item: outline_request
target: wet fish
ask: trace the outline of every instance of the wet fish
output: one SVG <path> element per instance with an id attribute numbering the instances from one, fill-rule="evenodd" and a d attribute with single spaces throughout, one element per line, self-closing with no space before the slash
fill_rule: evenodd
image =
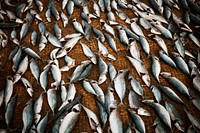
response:
<path id="1" fill-rule="evenodd" d="M 47 94 L 47 100 L 50 107 L 54 115 L 55 112 L 55 109 L 57 105 L 57 98 L 56 91 L 53 87 L 52 89 L 48 89 Z"/>

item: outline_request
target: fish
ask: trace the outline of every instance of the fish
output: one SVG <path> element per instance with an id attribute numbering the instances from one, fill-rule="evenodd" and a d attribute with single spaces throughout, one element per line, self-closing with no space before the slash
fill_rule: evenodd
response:
<path id="1" fill-rule="evenodd" d="M 172 121 L 176 121 L 175 125 L 178 130 L 184 132 L 185 132 L 185 125 L 181 115 L 179 111 L 173 104 L 166 102 L 165 101 L 165 106 L 170 115 L 170 116 L 172 120 Z"/>
<path id="2" fill-rule="evenodd" d="M 103 133 L 103 129 L 102 129 L 98 118 L 95 113 L 88 108 L 82 105 L 83 108 L 86 113 L 89 120 L 90 125 L 91 129 L 95 130 L 97 133 Z"/>
<path id="3" fill-rule="evenodd" d="M 67 114 L 63 119 L 58 130 L 59 132 L 60 133 L 71 132 L 72 130 L 75 126 L 75 125 L 78 121 L 78 119 L 80 115 L 81 110 L 81 106 L 78 104 L 76 104 L 72 109 L 72 111 Z"/>
<path id="4" fill-rule="evenodd" d="M 171 73 L 163 72 L 161 72 L 161 76 L 165 78 L 173 87 L 181 93 L 185 95 L 186 96 L 190 97 L 190 95 L 188 89 L 180 80 L 175 77 L 172 76 Z"/>
<path id="5" fill-rule="evenodd" d="M 190 74 L 188 66 L 185 61 L 180 55 L 181 54 L 175 53 L 177 52 L 172 52 L 173 58 L 174 56 L 174 60 L 176 64 L 176 65 L 179 69 L 180 70 L 185 74 L 187 75 L 191 75 Z"/>
<path id="6" fill-rule="evenodd" d="M 72 82 L 76 82 L 76 81 L 84 79 L 89 73 L 92 66 L 91 61 L 87 60 L 86 61 L 82 61 L 82 63 L 76 67 L 70 79 L 71 84 Z"/>
<path id="7" fill-rule="evenodd" d="M 44 69 L 41 73 L 39 77 L 39 81 L 41 86 L 44 90 L 45 92 L 48 84 L 48 69 Z"/>
<path id="8" fill-rule="evenodd" d="M 196 117 L 190 113 L 185 109 L 186 114 L 193 126 L 194 126 L 199 129 L 200 129 L 200 120 Z"/>
<path id="9" fill-rule="evenodd" d="M 143 90 L 140 84 L 131 73 L 129 73 L 129 77 L 128 77 L 130 81 L 131 85 L 131 87 L 133 90 L 134 91 L 139 95 L 143 97 Z"/>
<path id="10" fill-rule="evenodd" d="M 20 63 L 18 67 L 18 69 L 15 74 L 13 78 L 13 82 L 14 84 L 20 80 L 22 75 L 25 73 L 28 67 L 29 62 L 28 61 L 28 56 L 25 56 L 24 58 Z"/>
<path id="11" fill-rule="evenodd" d="M 128 110 L 128 111 L 132 117 L 134 122 L 135 128 L 141 133 L 145 133 L 146 131 L 144 122 L 139 115 L 135 114 L 135 112 L 133 110 L 129 109 Z"/>
<path id="12" fill-rule="evenodd" d="M 67 5 L 66 10 L 67 8 L 67 13 L 71 16 L 73 14 L 74 10 L 74 2 L 71 0 L 68 1 L 66 7 Z"/>
<path id="13" fill-rule="evenodd" d="M 89 47 L 85 44 L 80 41 L 81 47 L 82 45 L 83 52 L 91 61 L 92 63 L 96 64 L 97 63 L 96 56 L 95 55 Z"/>
<path id="14" fill-rule="evenodd" d="M 129 70 L 118 70 L 118 72 L 114 80 L 113 79 L 114 85 L 114 87 L 116 92 L 120 99 L 120 104 L 123 105 L 123 100 L 125 96 L 126 90 L 126 88 L 125 77 L 128 71 Z"/>
<path id="15" fill-rule="evenodd" d="M 153 85 L 151 87 L 151 91 L 152 91 L 156 101 L 159 103 L 163 100 L 163 98 L 160 90 L 157 86 Z"/>
<path id="16" fill-rule="evenodd" d="M 19 80 L 21 80 L 26 89 L 26 90 L 31 97 L 32 97 L 34 92 L 33 88 L 31 84 L 26 78 L 23 77 Z"/>
<path id="17" fill-rule="evenodd" d="M 123 126 L 122 121 L 118 112 L 116 108 L 113 108 L 111 111 L 110 115 L 109 116 L 109 123 L 111 132 L 116 133 L 123 133 Z"/>
<path id="18" fill-rule="evenodd" d="M 152 71 L 153 75 L 156 79 L 159 83 L 160 82 L 159 77 L 159 75 L 161 71 L 161 66 L 159 62 L 159 58 L 156 56 L 151 56 L 152 60 Z"/>
<path id="19" fill-rule="evenodd" d="M 7 105 L 5 115 L 5 120 L 8 128 L 9 126 L 10 128 L 10 124 L 13 117 L 14 112 L 16 105 L 18 95 L 16 93 L 9 101 Z"/>
<path id="20" fill-rule="evenodd" d="M 103 26 L 102 29 L 109 33 L 115 38 L 116 36 L 115 37 L 115 32 L 113 28 L 104 21 L 105 20 L 100 19 L 100 24 Z"/>
<path id="21" fill-rule="evenodd" d="M 86 79 L 84 79 L 83 82 L 83 88 L 89 93 L 95 95 L 97 95 L 92 86 L 90 83 L 90 80 Z"/>
<path id="22" fill-rule="evenodd" d="M 173 90 L 166 86 L 163 86 L 159 85 L 158 87 L 164 94 L 165 92 L 165 96 L 166 95 L 173 100 L 178 103 L 184 105 L 185 103 L 183 101 Z"/>
<path id="23" fill-rule="evenodd" d="M 47 99 L 49 106 L 53 113 L 54 114 L 55 113 L 55 109 L 57 105 L 57 99 L 56 90 L 53 88 L 49 89 L 47 91 Z"/>
<path id="24" fill-rule="evenodd" d="M 32 110 L 33 105 L 33 101 L 31 98 L 26 104 L 26 106 L 24 107 L 22 115 L 23 125 L 22 133 L 24 133 L 28 132 L 29 128 L 30 129 L 33 122 L 33 108 Z"/>
<path id="25" fill-rule="evenodd" d="M 48 112 L 44 117 L 38 124 L 36 128 L 36 131 L 39 133 L 44 133 L 45 131 L 46 126 L 48 122 Z"/>
<path id="26" fill-rule="evenodd" d="M 178 68 L 177 67 L 175 63 L 163 50 L 159 50 L 158 52 L 159 56 L 160 59 L 174 68 Z"/>
<path id="27" fill-rule="evenodd" d="M 98 56 L 98 60 L 99 74 L 100 74 L 98 80 L 98 84 L 101 84 L 106 81 L 107 77 L 106 74 L 107 76 L 108 71 L 108 67 L 106 63 L 100 56 L 99 54 Z"/>
<path id="28" fill-rule="evenodd" d="M 158 115 L 159 119 L 168 127 L 171 129 L 172 128 L 171 125 L 171 121 L 170 116 L 168 112 L 161 104 L 153 102 L 152 100 L 143 100 L 142 102 L 153 108 Z"/>
<path id="29" fill-rule="evenodd" d="M 96 96 L 97 99 L 103 107 L 105 104 L 105 97 L 104 93 L 98 84 L 98 82 L 94 80 L 90 80 L 90 83 L 93 89 L 97 95 Z"/>
<path id="30" fill-rule="evenodd" d="M 83 34 L 84 35 L 85 34 L 82 26 L 79 22 L 76 22 L 78 21 L 74 18 L 72 21 L 74 27 L 76 31 L 77 31 Z"/>

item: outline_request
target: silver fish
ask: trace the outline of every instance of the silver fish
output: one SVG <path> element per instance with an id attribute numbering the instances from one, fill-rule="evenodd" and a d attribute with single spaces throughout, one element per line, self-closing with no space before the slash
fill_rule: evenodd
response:
<path id="1" fill-rule="evenodd" d="M 62 10 L 64 10 L 68 2 L 68 0 L 63 0 L 62 3 Z"/>
<path id="2" fill-rule="evenodd" d="M 50 68 L 54 81 L 55 82 L 51 84 L 54 85 L 56 85 L 56 87 L 60 84 L 61 80 L 61 75 L 62 77 L 61 72 L 58 66 L 54 64 L 52 64 Z"/>
<path id="3" fill-rule="evenodd" d="M 160 89 L 157 89 L 159 88 L 154 85 L 152 85 L 151 88 L 156 101 L 159 103 L 163 100 Z"/>
<path id="4" fill-rule="evenodd" d="M 63 48 L 68 52 L 70 52 L 77 43 L 82 37 L 83 36 L 80 36 L 72 38 L 65 43 Z"/>
<path id="5" fill-rule="evenodd" d="M 56 91 L 53 87 L 52 89 L 48 89 L 47 94 L 47 99 L 49 106 L 53 113 L 54 114 L 56 106 L 57 106 L 57 98 Z"/>
<path id="6" fill-rule="evenodd" d="M 102 12 L 105 12 L 105 5 L 104 0 L 98 0 L 98 4 Z"/>
<path id="7" fill-rule="evenodd" d="M 98 118 L 95 113 L 88 108 L 82 105 L 82 106 L 86 113 L 88 117 L 91 129 L 95 130 L 97 133 L 103 133 L 103 130 L 102 129 L 99 121 Z"/>
<path id="8" fill-rule="evenodd" d="M 176 102 L 180 104 L 183 104 L 184 106 L 184 102 L 182 100 L 173 90 L 166 86 L 161 86 L 161 85 L 157 87 L 160 89 L 164 94 L 165 92 L 165 96 L 166 95 L 170 98 Z"/>
<path id="9" fill-rule="evenodd" d="M 72 99 L 74 99 L 76 94 L 76 90 L 75 85 L 71 83 L 68 88 L 68 92 L 66 98 L 65 102 L 66 100 L 68 103 L 72 101 L 74 100 Z"/>
<path id="10" fill-rule="evenodd" d="M 49 32 L 46 31 L 45 34 L 46 37 L 51 44 L 56 47 L 62 47 L 62 45 L 60 41 L 59 42 L 58 38 L 53 35 Z"/>
<path id="11" fill-rule="evenodd" d="M 188 32 L 192 32 L 191 28 L 181 20 L 175 15 L 177 14 L 172 13 L 172 16 L 174 21 L 178 26 L 180 29 Z"/>
<path id="12" fill-rule="evenodd" d="M 71 0 L 69 0 L 67 3 L 67 13 L 71 16 L 73 14 L 74 10 L 74 2 Z"/>
<path id="13" fill-rule="evenodd" d="M 143 62 L 139 61 L 136 59 L 129 56 L 126 56 L 129 60 L 131 63 L 135 68 L 138 74 L 139 75 L 144 74 L 148 74 L 148 72 L 146 68 L 147 67 L 145 67 Z"/>
<path id="14" fill-rule="evenodd" d="M 89 93 L 95 95 L 97 95 L 90 83 L 91 82 L 87 79 L 86 79 L 84 80 L 83 81 L 83 88 Z"/>
<path id="15" fill-rule="evenodd" d="M 27 22 L 23 24 L 21 28 L 20 35 L 20 40 L 21 40 L 27 35 L 29 27 L 29 23 Z"/>
<path id="16" fill-rule="evenodd" d="M 26 89 L 26 90 L 31 97 L 32 97 L 34 92 L 31 84 L 27 79 L 22 77 L 21 80 L 24 85 Z"/>
<path id="17" fill-rule="evenodd" d="M 78 23 L 76 19 L 74 19 L 72 20 L 73 26 L 75 29 L 77 31 L 83 34 L 84 35 L 85 34 L 82 26 L 79 22 Z"/>
<path id="18" fill-rule="evenodd" d="M 46 126 L 48 121 L 48 112 L 44 117 L 38 124 L 36 129 L 38 133 L 44 133 L 45 131 Z"/>
<path id="19" fill-rule="evenodd" d="M 83 52 L 92 62 L 92 63 L 96 64 L 97 63 L 96 56 L 95 55 L 92 51 L 88 46 L 81 42 L 80 43 L 82 47 L 83 51 Z"/>
<path id="20" fill-rule="evenodd" d="M 171 121 L 170 116 L 168 112 L 161 104 L 153 102 L 153 100 L 143 100 L 142 102 L 153 108 L 158 115 L 158 116 L 163 123 L 168 127 L 171 129 Z"/>
<path id="21" fill-rule="evenodd" d="M 81 110 L 81 106 L 78 104 L 76 104 L 72 109 L 72 111 L 70 112 L 64 117 L 58 130 L 59 132 L 60 133 L 70 133 L 73 129 L 74 128 L 76 123 L 77 123 Z"/>
<path id="22" fill-rule="evenodd" d="M 126 32 L 123 27 L 120 26 L 118 29 L 119 33 L 119 40 L 124 44 L 129 45 L 129 40 L 127 35 Z"/>
<path id="23" fill-rule="evenodd" d="M 163 36 L 168 39 L 172 39 L 172 35 L 170 31 L 159 23 L 157 22 L 151 22 L 151 24 L 152 24 L 157 28 L 158 28 Z"/>
<path id="24" fill-rule="evenodd" d="M 62 71 L 69 71 L 71 68 L 75 67 L 75 60 L 68 56 L 65 56 L 65 60 L 66 66 L 64 66 L 61 68 L 59 69 Z"/>
<path id="25" fill-rule="evenodd" d="M 167 54 L 166 55 L 164 51 L 160 50 L 159 49 L 158 55 L 159 53 L 159 58 L 166 63 L 175 68 L 177 68 L 175 63 Z"/>
<path id="26" fill-rule="evenodd" d="M 98 79 L 98 83 L 101 84 L 106 81 L 107 77 L 106 74 L 107 76 L 108 71 L 108 67 L 106 63 L 107 62 L 104 62 L 102 58 L 101 59 L 100 55 L 98 55 L 98 62 L 99 72 L 100 74 Z"/>
<path id="27" fill-rule="evenodd" d="M 181 93 L 189 97 L 190 97 L 190 95 L 188 89 L 180 80 L 175 77 L 171 76 L 171 73 L 163 72 L 159 74 L 161 74 L 161 76 L 162 76 L 176 89 Z"/>
<path id="28" fill-rule="evenodd" d="M 100 17 L 100 8 L 96 2 L 94 0 L 93 2 L 93 6 L 94 14 L 98 17 Z"/>
<path id="29" fill-rule="evenodd" d="M 141 45 L 144 52 L 149 56 L 150 51 L 150 47 L 148 42 L 146 38 L 142 36 L 139 36 L 139 40 Z"/>
<path id="30" fill-rule="evenodd" d="M 188 66 L 185 61 L 180 55 L 181 54 L 175 53 L 177 52 L 172 52 L 172 54 L 174 58 L 174 60 L 178 68 L 184 73 L 188 75 L 190 75 L 190 74 Z"/>
<path id="31" fill-rule="evenodd" d="M 110 114 L 109 119 L 110 128 L 111 132 L 116 133 L 123 133 L 123 126 L 122 121 L 118 112 L 116 108 L 112 109 Z"/>
<path id="32" fill-rule="evenodd" d="M 44 9 L 43 4 L 40 0 L 39 0 L 34 0 L 34 1 L 40 12 L 43 11 L 43 7 Z"/>
<path id="33" fill-rule="evenodd" d="M 28 55 L 33 58 L 35 58 L 41 60 L 43 59 L 34 51 L 30 48 L 24 47 L 22 47 L 22 50 Z"/>
<path id="34" fill-rule="evenodd" d="M 114 52 L 118 55 L 116 44 L 114 40 L 110 35 L 106 34 L 105 33 L 105 37 L 109 45 Z"/>
<path id="35" fill-rule="evenodd" d="M 139 27 L 134 19 L 132 19 L 131 22 L 131 29 L 139 36 L 140 36 L 144 37 L 144 34 L 141 28 Z"/>
<path id="36" fill-rule="evenodd" d="M 143 90 L 140 84 L 131 73 L 129 73 L 129 77 L 128 77 L 130 81 L 131 85 L 131 88 L 139 95 L 143 97 Z"/>
<path id="37" fill-rule="evenodd" d="M 31 35 L 31 41 L 32 45 L 36 46 L 34 45 L 36 45 L 37 37 L 37 33 L 34 29 Z"/>
<path id="38" fill-rule="evenodd" d="M 109 76 L 111 81 L 112 82 L 115 78 L 117 74 L 117 72 L 115 68 L 110 62 L 106 62 L 106 63 L 108 67 Z"/>
<path id="39" fill-rule="evenodd" d="M 62 37 L 62 31 L 56 22 L 54 25 L 54 30 L 56 37 L 60 40 Z"/>
<path id="40" fill-rule="evenodd" d="M 101 39 L 97 38 L 98 45 L 99 53 L 103 55 L 105 57 L 106 57 L 111 60 L 116 60 L 116 58 L 111 54 L 110 54 L 108 50 L 103 44 L 100 40 Z"/>
<path id="41" fill-rule="evenodd" d="M 128 110 L 128 111 L 132 117 L 134 122 L 135 128 L 141 133 L 145 133 L 146 131 L 144 122 L 139 115 L 135 114 L 135 112 L 133 110 L 129 109 Z"/>
<path id="42" fill-rule="evenodd" d="M 196 117 L 190 113 L 186 110 L 185 111 L 187 115 L 187 116 L 192 124 L 193 125 L 197 128 L 200 129 L 200 120 Z"/>
<path id="43" fill-rule="evenodd" d="M 21 76 L 25 73 L 28 67 L 28 62 L 29 64 L 28 60 L 28 56 L 24 57 L 24 58 L 20 63 L 18 69 L 15 74 L 13 78 L 13 83 L 15 83 L 20 80 Z"/>
<path id="44" fill-rule="evenodd" d="M 29 100 L 23 110 L 23 112 L 22 116 L 23 114 L 22 118 L 23 122 L 23 126 L 22 133 L 24 133 L 28 132 L 29 128 L 30 129 L 33 122 L 33 108 L 32 110 L 33 104 L 33 100 L 31 100 L 33 99 Z"/>
<path id="45" fill-rule="evenodd" d="M 101 41 L 102 42 L 106 41 L 105 40 L 104 34 L 99 30 L 93 27 L 93 29 L 92 27 L 93 31 L 98 37 Z"/>
<path id="46" fill-rule="evenodd" d="M 48 69 L 44 69 L 41 73 L 39 79 L 40 84 L 41 86 L 44 90 L 45 91 L 46 91 L 48 83 Z"/>
<path id="47" fill-rule="evenodd" d="M 17 95 L 14 95 L 9 101 L 7 105 L 5 115 L 5 120 L 8 128 L 9 126 L 10 128 L 10 124 L 12 119 L 16 104 L 17 100 Z"/>
<path id="48" fill-rule="evenodd" d="M 103 29 L 109 33 L 115 38 L 115 32 L 113 28 L 104 21 L 105 20 L 100 19 L 100 22 L 103 27 L 101 28 Z"/>
<path id="49" fill-rule="evenodd" d="M 159 58 L 155 56 L 151 56 L 152 58 L 152 72 L 154 77 L 155 77 L 158 82 L 160 82 L 159 77 L 159 75 L 161 71 L 161 66 L 159 62 Z"/>
<path id="50" fill-rule="evenodd" d="M 193 80 L 193 85 L 199 92 L 200 90 L 200 76 L 198 75 L 194 77 Z"/>
<path id="51" fill-rule="evenodd" d="M 69 20 L 67 16 L 64 12 L 61 12 L 61 19 L 63 22 L 63 27 L 66 27 L 68 23 Z M 62 0 L 65 1 L 67 0 Z"/>
<path id="52" fill-rule="evenodd" d="M 179 111 L 173 104 L 166 102 L 165 101 L 165 105 L 166 109 L 169 113 L 172 120 L 172 121 L 176 121 L 175 124 L 176 128 L 180 131 L 185 132 L 185 125 L 182 119 L 182 117 Z"/>
<path id="53" fill-rule="evenodd" d="M 90 69 L 91 61 L 87 60 L 86 61 L 82 61 L 81 64 L 76 67 L 71 77 L 70 82 L 75 82 L 82 79 L 80 79 L 80 78 L 82 74 L 83 74 L 87 67 L 89 67 Z"/>
<path id="54" fill-rule="evenodd" d="M 116 92 L 120 99 L 120 104 L 124 105 L 123 104 L 123 100 L 125 96 L 126 90 L 126 88 L 125 77 L 128 71 L 129 70 L 119 70 L 118 73 L 113 81 L 114 83 L 114 87 Z"/>
<path id="55" fill-rule="evenodd" d="M 103 107 L 105 104 L 105 98 L 104 94 L 102 90 L 99 86 L 97 81 L 93 80 L 90 80 L 90 84 L 91 84 L 94 90 L 97 95 L 96 94 L 97 98 L 96 96 L 97 100 L 102 104 Z"/>
<path id="56" fill-rule="evenodd" d="M 30 14 L 33 16 L 37 19 L 41 21 L 42 21 L 42 19 L 40 15 L 38 14 L 36 10 L 30 9 Z"/>
<path id="57" fill-rule="evenodd" d="M 129 89 L 128 100 L 130 109 L 131 108 L 132 109 L 136 109 L 140 107 L 139 101 L 137 96 L 135 92 L 131 89 Z"/>
<path id="58" fill-rule="evenodd" d="M 154 40 L 160 47 L 161 49 L 162 47 L 162 49 L 168 56 L 168 49 L 166 45 L 164 40 L 159 36 L 158 35 L 150 34 L 151 35 L 147 35 Z"/>

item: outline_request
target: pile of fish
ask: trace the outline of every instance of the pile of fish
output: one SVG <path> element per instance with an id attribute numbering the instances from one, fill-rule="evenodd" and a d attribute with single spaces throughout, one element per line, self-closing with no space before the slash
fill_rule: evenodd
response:
<path id="1" fill-rule="evenodd" d="M 199 40 L 200 18 L 200 3 L 193 0 L 152 0 L 144 2 L 137 0 L 99 0 L 95 1 L 75 0 L 65 0 L 57 1 L 49 0 L 47 3 L 39 0 L 29 0 L 22 2 L 13 2 L 10 0 L 3 0 L 0 4 L 0 47 L 1 51 L 10 45 L 16 46 L 9 55 L 8 60 L 13 64 L 11 68 L 14 74 L 6 77 L 6 84 L 0 91 L 0 106 L 5 108 L 4 114 L 1 114 L 1 123 L 6 123 L 6 127 L 0 126 L 0 132 L 6 132 L 41 133 L 45 132 L 60 133 L 65 133 L 72 132 L 76 125 L 79 119 L 80 113 L 84 110 L 87 115 L 90 127 L 95 132 L 130 133 L 133 131 L 144 133 L 146 132 L 145 123 L 142 118 L 151 116 L 149 109 L 153 109 L 157 116 L 151 128 L 157 133 L 178 131 L 191 133 L 200 132 L 200 119 L 190 112 L 190 107 L 186 106 L 184 100 L 180 97 L 184 97 L 200 111 L 200 95 L 195 92 L 200 92 L 200 73 L 199 69 L 200 61 L 200 44 Z M 22 83 L 30 98 L 24 106 L 22 114 L 23 127 L 20 129 L 11 129 L 12 121 L 16 107 L 18 95 L 14 93 L 15 85 Z M 99 109 L 99 114 L 94 113 L 90 108 L 81 103 L 82 95 L 77 95 L 76 84 L 80 84 L 89 95 L 94 95 L 96 104 Z M 127 49 L 126 57 L 126 61 L 132 63 L 132 70 L 126 69 L 117 70 L 113 64 L 121 55 L 120 47 Z M 192 82 L 191 86 L 186 86 L 182 81 L 171 74 L 171 72 L 162 72 L 161 62 L 172 67 L 174 71 L 179 71 L 180 75 L 182 74 L 187 75 Z M 81 45 L 82 51 L 79 56 L 84 55 L 89 58 L 76 65 L 75 58 L 68 56 L 76 45 Z M 29 80 L 24 76 L 27 71 L 31 71 L 33 77 L 43 90 L 36 100 L 32 97 L 38 88 L 34 88 Z M 128 112 L 131 117 L 126 127 L 125 127 L 119 112 L 117 110 L 122 107 Z M 181 112 L 173 103 L 174 102 L 185 107 L 183 109 L 191 124 L 186 126 Z M 48 53 L 50 59 L 43 59 L 40 55 L 47 46 L 51 44 L 54 49 Z M 45 94 L 51 111 L 47 111 L 46 116 L 41 114 L 42 109 L 47 110 L 43 106 L 43 99 Z M 151 54 L 150 40 L 159 46 L 158 56 Z M 89 76 L 95 65 L 99 71 L 98 79 L 89 79 Z M 143 84 L 152 91 L 153 99 L 146 99 Z M 62 31 L 72 25 L 76 32 L 64 35 Z M 69 71 L 73 71 L 69 81 L 62 79 L 62 75 Z M 98 52 L 94 51 L 89 45 L 91 40 L 96 42 L 98 48 Z M 76 7 L 80 12 L 80 16 L 72 17 Z M 174 11 L 185 11 L 181 19 Z M 160 76 L 168 82 L 171 87 L 163 85 Z M 105 91 L 100 86 L 106 82 L 110 82 Z M 31 30 L 31 26 L 37 22 L 38 30 Z M 92 24 L 94 20 L 99 22 L 102 28 Z M 146 61 L 151 62 L 151 71 L 147 68 Z M 41 69 L 37 62 L 45 63 L 45 67 Z M 142 83 L 134 76 L 133 71 L 141 78 Z M 65 60 L 65 65 L 61 66 L 58 60 Z M 53 29 L 48 29 L 46 24 L 53 24 Z M 32 44 L 37 50 L 30 48 L 26 43 Z M 10 35 L 6 34 L 9 28 L 12 30 Z M 14 8 L 16 11 L 9 10 L 5 7 Z M 58 21 L 62 21 L 62 27 L 58 25 Z M 50 83 L 49 76 L 52 76 L 53 82 Z M 128 99 L 128 105 L 124 102 L 124 98 Z M 186 45 L 189 39 L 191 47 Z M 107 15 L 105 19 L 101 19 L 103 15 Z M 169 50 L 169 47 L 174 47 L 173 51 Z M 145 57 L 141 57 L 141 53 L 145 53 Z M 61 104 L 58 104 L 58 99 L 61 99 Z M 29 42 L 23 40 L 29 38 Z M 167 45 L 166 41 L 172 43 Z M 93 8 L 88 8 L 90 4 Z M 118 42 L 124 45 L 118 45 Z M 128 10 L 131 14 L 126 13 Z M 46 20 L 41 17 L 45 16 Z"/>

